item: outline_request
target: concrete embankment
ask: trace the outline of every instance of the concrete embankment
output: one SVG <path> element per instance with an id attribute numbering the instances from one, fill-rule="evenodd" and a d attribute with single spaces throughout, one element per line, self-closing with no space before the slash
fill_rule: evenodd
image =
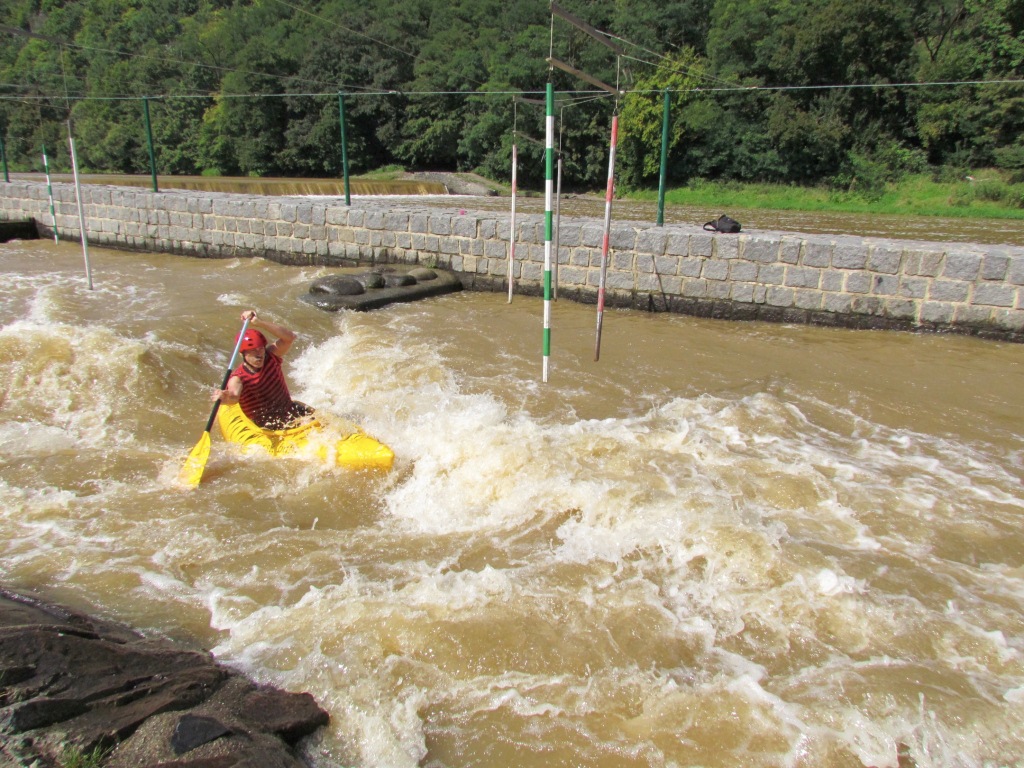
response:
<path id="1" fill-rule="evenodd" d="M 606 305 L 711 317 L 885 329 L 951 331 L 1024 342 L 1024 247 L 980 245 L 758 231 L 731 235 L 703 232 L 699 227 L 616 221 L 610 231 L 606 289 Z M 372 263 L 419 264 L 458 272 L 466 289 L 507 291 L 511 237 L 509 216 L 473 210 L 471 198 L 453 198 L 439 206 L 408 198 L 355 198 L 347 207 L 342 199 L 261 196 L 177 190 L 154 193 L 130 188 L 90 185 L 82 189 L 88 239 L 94 245 L 216 258 L 258 256 L 284 263 L 348 266 Z M 555 271 L 558 298 L 596 302 L 602 262 L 603 221 L 561 217 Z M 544 290 L 545 218 L 537 214 L 517 216 L 515 261 L 511 266 L 517 292 L 538 295 Z M 51 236 L 53 225 L 45 183 L 14 182 L 0 185 L 0 221 L 34 221 L 41 236 Z M 54 184 L 55 227 L 63 238 L 78 238 L 79 223 L 73 185 Z"/>

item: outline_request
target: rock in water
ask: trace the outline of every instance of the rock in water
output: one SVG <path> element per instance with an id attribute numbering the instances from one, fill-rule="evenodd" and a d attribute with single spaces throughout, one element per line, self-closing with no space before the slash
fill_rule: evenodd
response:
<path id="1" fill-rule="evenodd" d="M 111 750 L 105 768 L 147 768 L 179 760 L 211 766 L 257 765 L 272 768 L 299 768 L 303 765 L 293 748 L 299 740 L 329 722 L 329 717 L 308 694 L 294 694 L 256 684 L 216 663 L 208 653 L 182 650 L 163 640 L 148 638 L 126 627 L 0 588 L 0 766 L 36 765 L 42 768 L 60 765 L 68 746 L 87 754 L 96 749 Z"/>

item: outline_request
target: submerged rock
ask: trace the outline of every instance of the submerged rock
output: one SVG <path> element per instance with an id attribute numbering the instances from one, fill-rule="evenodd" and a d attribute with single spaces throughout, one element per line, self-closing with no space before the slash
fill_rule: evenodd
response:
<path id="1" fill-rule="evenodd" d="M 69 747 L 87 755 L 96 749 L 111 750 L 103 764 L 109 768 L 154 768 L 160 765 L 258 766 L 296 768 L 303 765 L 292 747 L 330 720 L 309 694 L 294 694 L 256 684 L 216 663 L 208 653 L 180 650 L 161 640 L 146 637 L 127 628 L 0 588 L 0 766 L 34 765 L 43 768 L 61 765 Z"/>

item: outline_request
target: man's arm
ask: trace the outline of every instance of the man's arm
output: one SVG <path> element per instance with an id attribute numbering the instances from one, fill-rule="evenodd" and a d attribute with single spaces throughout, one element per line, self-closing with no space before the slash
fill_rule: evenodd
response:
<path id="1" fill-rule="evenodd" d="M 248 317 L 250 321 L 250 326 L 267 332 L 276 337 L 276 341 L 267 345 L 267 352 L 282 358 L 289 350 L 296 337 L 295 333 L 289 329 L 279 324 L 259 319 L 255 310 L 248 310 L 242 314 L 243 321 Z"/>
<path id="2" fill-rule="evenodd" d="M 241 379 L 237 376 L 230 377 L 226 386 L 223 390 L 218 389 L 213 391 L 212 400 L 220 400 L 221 404 L 228 405 L 233 405 L 239 402 L 243 386 Z"/>

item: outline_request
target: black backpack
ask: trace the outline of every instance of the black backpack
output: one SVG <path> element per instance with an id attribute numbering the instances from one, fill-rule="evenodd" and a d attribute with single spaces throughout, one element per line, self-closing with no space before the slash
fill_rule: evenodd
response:
<path id="1" fill-rule="evenodd" d="M 738 233 L 741 229 L 740 223 L 726 215 L 722 215 L 715 221 L 710 221 L 704 224 L 703 229 L 708 231 L 712 231 L 722 233 Z"/>

